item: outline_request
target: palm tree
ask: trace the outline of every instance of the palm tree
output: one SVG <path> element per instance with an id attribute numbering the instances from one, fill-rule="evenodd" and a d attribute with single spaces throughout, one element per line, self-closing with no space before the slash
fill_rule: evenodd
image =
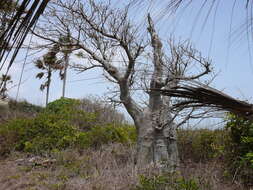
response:
<path id="1" fill-rule="evenodd" d="M 49 51 L 48 53 L 44 55 L 42 59 L 38 59 L 35 63 L 36 67 L 44 71 L 38 73 L 36 76 L 36 78 L 41 79 L 45 76 L 46 77 L 46 81 L 42 84 L 41 83 L 40 90 L 43 91 L 46 87 L 46 106 L 48 103 L 49 97 L 49 93 L 51 82 L 52 72 L 55 70 L 62 69 L 61 60 L 58 60 L 57 57 L 57 53 L 59 53 L 59 47 L 56 43 Z"/>
<path id="2" fill-rule="evenodd" d="M 6 91 L 7 93 L 8 88 L 7 90 L 7 85 L 11 83 L 12 83 L 11 76 L 9 75 L 2 74 L 2 76 L 0 78 L 1 83 L 3 84 L 1 89 L 0 92 L 0 97 L 1 97 L 0 99 L 5 99 L 7 96 Z"/>
<path id="3" fill-rule="evenodd" d="M 68 33 L 67 36 L 63 36 L 59 38 L 60 45 L 61 44 L 65 44 L 60 47 L 60 50 L 63 54 L 63 61 L 64 65 L 62 70 L 60 70 L 60 76 L 61 80 L 63 80 L 62 96 L 64 99 L 65 95 L 66 87 L 67 71 L 69 66 L 69 60 L 70 54 L 71 54 L 73 50 L 73 46 L 71 45 L 72 41 L 70 36 L 70 32 L 68 29 Z"/>

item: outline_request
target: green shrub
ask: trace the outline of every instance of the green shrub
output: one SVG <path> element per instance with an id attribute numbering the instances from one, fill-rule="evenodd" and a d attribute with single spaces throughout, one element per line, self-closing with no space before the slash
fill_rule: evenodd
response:
<path id="1" fill-rule="evenodd" d="M 249 184 L 252 185 L 253 183 L 253 123 L 250 121 L 236 116 L 232 114 L 230 114 L 227 119 L 226 128 L 229 132 L 230 137 L 229 141 L 226 142 L 225 157 L 226 163 L 232 176 L 241 178 L 245 183 L 245 184 Z"/>
<path id="2" fill-rule="evenodd" d="M 26 101 L 22 101 L 18 102 L 14 100 L 10 99 L 8 102 L 1 104 L 0 105 L 0 123 L 4 123 L 12 119 L 21 118 L 29 118 L 34 117 L 43 110 L 43 108 L 39 106 L 31 104 Z"/>
<path id="3" fill-rule="evenodd" d="M 174 174 L 160 174 L 158 175 L 148 176 L 140 175 L 139 178 L 139 185 L 138 185 L 132 190 L 201 190 L 198 180 L 192 179 L 187 179 L 178 175 Z"/>
<path id="4" fill-rule="evenodd" d="M 10 100 L 8 104 L 11 111 L 17 111 L 25 113 L 30 113 L 35 114 L 40 112 L 44 109 L 40 106 L 39 106 L 29 103 L 26 101 L 22 101 L 18 102 L 14 100 Z"/>
<path id="5" fill-rule="evenodd" d="M 65 149 L 69 147 L 81 149 L 84 148 L 92 147 L 96 148 L 104 144 L 113 143 L 134 143 L 136 138 L 135 133 L 135 128 L 132 126 L 124 126 L 126 125 L 118 126 L 112 125 L 102 126 L 98 126 L 91 128 L 91 130 L 84 132 L 79 130 L 74 126 L 63 120 L 58 120 L 54 118 L 50 117 L 44 117 L 44 115 L 33 119 L 20 119 L 14 120 L 10 122 L 3 126 L 0 126 L 0 139 L 2 139 L 1 143 L 0 154 L 3 155 L 8 153 L 13 150 L 28 152 L 39 154 L 51 151 L 56 149 L 59 150 Z"/>
<path id="6" fill-rule="evenodd" d="M 211 160 L 211 159 L 219 157 L 223 155 L 225 143 L 224 140 L 228 138 L 228 135 L 226 131 L 221 129 L 214 130 L 206 129 L 194 129 L 196 130 L 188 129 L 179 129 L 177 135 L 178 133 L 178 146 L 181 160 L 185 160 L 190 159 L 193 161 L 197 162 L 201 161 L 203 162 Z"/>
<path id="7" fill-rule="evenodd" d="M 94 122 L 98 125 L 103 125 L 113 123 L 127 123 L 123 114 L 117 111 L 113 105 L 106 103 L 100 99 L 95 97 L 89 97 L 88 99 L 86 98 L 81 99 L 78 107 L 82 110 L 86 112 L 91 112 L 96 113 L 96 122 Z"/>
<path id="8" fill-rule="evenodd" d="M 50 120 L 53 118 L 42 117 L 45 115 L 42 115 L 33 119 L 20 119 L 14 120 L 0 127 L 0 138 L 4 140 L 1 144 L 0 152 L 2 155 L 7 153 L 13 150 L 29 152 L 36 153 L 42 153 L 46 151 L 49 151 L 53 149 L 63 149 L 72 145 L 76 143 L 76 137 L 79 133 L 75 127 L 70 125 L 69 123 L 63 120 Z"/>
<path id="9" fill-rule="evenodd" d="M 95 114 L 91 113 L 87 113 L 78 109 L 78 100 L 77 100 L 63 98 L 51 103 L 39 114 L 35 118 L 25 119 L 16 119 L 1 125 L 0 126 L 0 155 L 4 155 L 13 150 L 35 153 L 40 154 L 54 150 L 60 150 L 65 149 L 68 147 L 78 148 L 80 149 L 90 147 L 97 147 L 103 144 L 118 142 L 119 143 L 129 143 L 135 141 L 135 127 L 119 124 L 110 124 L 103 126 L 93 126 L 92 121 L 96 119 Z"/>
<path id="10" fill-rule="evenodd" d="M 110 124 L 112 125 L 100 126 L 96 126 L 92 128 L 88 131 L 79 135 L 78 140 L 81 145 L 81 147 L 98 147 L 104 144 L 113 143 L 117 142 L 118 143 L 132 143 L 136 142 L 136 133 L 135 128 L 134 126 L 124 125 L 120 125 Z"/>
<path id="11" fill-rule="evenodd" d="M 72 124 L 76 126 L 81 130 L 86 130 L 92 127 L 93 126 L 96 120 L 96 114 L 94 113 L 89 113 L 84 111 L 80 109 L 79 108 L 80 101 L 76 99 L 65 98 L 61 98 L 57 100 L 48 104 L 44 111 L 44 114 L 51 115 L 56 115 L 60 118 L 57 119 L 61 119 L 69 121 Z"/>

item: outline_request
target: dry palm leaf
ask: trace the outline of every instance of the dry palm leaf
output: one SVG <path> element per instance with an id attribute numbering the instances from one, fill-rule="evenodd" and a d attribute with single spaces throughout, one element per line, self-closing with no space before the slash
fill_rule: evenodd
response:
<path id="1" fill-rule="evenodd" d="M 181 99 L 182 100 L 174 104 L 174 107 L 186 108 L 193 107 L 209 107 L 217 109 L 217 110 L 228 111 L 247 119 L 252 120 L 253 120 L 253 105 L 244 101 L 239 100 L 232 97 L 220 91 L 206 85 L 199 83 L 191 82 L 193 83 L 181 85 L 171 89 L 164 89 L 160 90 L 163 95 L 172 97 L 176 97 Z"/>

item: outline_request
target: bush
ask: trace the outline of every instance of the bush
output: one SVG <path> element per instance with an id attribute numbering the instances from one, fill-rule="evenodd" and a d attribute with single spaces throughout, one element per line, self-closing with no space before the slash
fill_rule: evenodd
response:
<path id="1" fill-rule="evenodd" d="M 78 141 L 83 145 L 80 146 L 85 147 L 94 147 L 96 148 L 104 144 L 115 143 L 115 142 L 120 143 L 124 143 L 129 144 L 136 142 L 136 133 L 135 128 L 134 126 L 126 125 L 121 125 L 109 124 L 105 126 L 96 126 L 92 128 L 88 131 L 79 135 Z"/>
<path id="2" fill-rule="evenodd" d="M 180 159 L 183 161 L 189 159 L 196 162 L 204 162 L 209 161 L 215 158 L 217 158 L 223 155 L 224 151 L 225 142 L 223 141 L 228 138 L 228 134 L 225 130 L 219 129 L 215 130 L 205 129 L 197 129 L 193 130 L 189 129 L 179 129 L 177 135 L 178 133 L 178 144 Z"/>
<path id="3" fill-rule="evenodd" d="M 39 154 L 45 153 L 55 149 L 60 150 L 65 149 L 68 147 L 78 148 L 80 149 L 90 147 L 97 147 L 103 144 L 116 142 L 123 143 L 127 143 L 135 141 L 135 127 L 119 124 L 110 124 L 103 126 L 93 126 L 92 122 L 96 119 L 96 115 L 93 113 L 87 113 L 77 108 L 79 102 L 78 100 L 62 98 L 51 103 L 39 114 L 35 118 L 23 119 L 16 119 L 0 126 L 0 155 L 4 155 L 13 150 L 28 152 Z"/>
<path id="4" fill-rule="evenodd" d="M 76 99 L 64 98 L 62 98 L 48 104 L 44 111 L 44 114 L 49 115 L 53 115 L 58 116 L 58 119 L 62 119 L 68 121 L 72 124 L 79 128 L 81 130 L 86 130 L 90 128 L 94 125 L 95 122 L 97 117 L 95 113 L 91 112 L 86 112 L 80 109 L 79 110 L 80 101 Z"/>
<path id="5" fill-rule="evenodd" d="M 39 106 L 31 104 L 25 101 L 18 102 L 14 100 L 10 99 L 9 101 L 3 101 L 0 105 L 0 123 L 4 123 L 12 119 L 21 118 L 21 117 L 24 118 L 24 117 L 29 118 L 34 117 L 40 112 L 44 109 L 43 108 Z"/>
<path id="6" fill-rule="evenodd" d="M 22 101 L 18 102 L 14 100 L 10 100 L 8 104 L 11 111 L 16 111 L 20 112 L 25 113 L 35 114 L 40 112 L 44 109 L 40 106 L 34 105 L 30 103 L 29 103 L 26 101 Z"/>
<path id="7" fill-rule="evenodd" d="M 81 99 L 80 102 L 79 106 L 80 110 L 82 110 L 86 112 L 91 112 L 96 113 L 96 124 L 101 125 L 113 123 L 127 123 L 123 114 L 118 112 L 113 106 L 107 103 L 105 103 L 101 100 L 97 98 L 92 98 L 92 97 L 88 99 L 87 98 Z"/>
<path id="8" fill-rule="evenodd" d="M 230 172 L 233 177 L 233 178 L 238 177 L 242 179 L 245 183 L 246 184 L 253 185 L 253 123 L 250 121 L 236 116 L 232 114 L 230 114 L 227 119 L 226 128 L 229 132 L 230 137 L 229 141 L 226 142 L 225 157 L 226 163 Z"/>
<path id="9" fill-rule="evenodd" d="M 57 120 L 51 117 L 49 118 L 44 115 L 40 115 L 40 116 L 33 119 L 17 119 L 10 122 L 0 127 L 0 138 L 4 140 L 1 143 L 1 147 L 0 151 L 1 155 L 8 153 L 12 150 L 22 151 L 40 154 L 53 149 L 63 149 L 71 145 L 76 143 L 76 137 L 78 134 L 78 132 L 74 126 L 72 126 L 67 122 L 63 120 Z"/>
<path id="10" fill-rule="evenodd" d="M 132 190 L 201 190 L 198 180 L 192 179 L 187 179 L 176 174 L 158 174 L 160 175 L 156 175 L 150 176 L 140 175 L 139 180 L 139 185 L 138 185 Z"/>

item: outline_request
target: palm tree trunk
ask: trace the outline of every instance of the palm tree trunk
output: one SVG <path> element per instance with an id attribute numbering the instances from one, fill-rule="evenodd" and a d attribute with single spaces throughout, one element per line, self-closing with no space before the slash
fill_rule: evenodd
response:
<path id="1" fill-rule="evenodd" d="M 64 58 L 65 65 L 64 66 L 63 81 L 62 95 L 63 99 L 65 97 L 66 85 L 67 71 L 69 63 L 69 54 L 67 53 L 65 53 Z"/>
<path id="2" fill-rule="evenodd" d="M 51 68 L 50 67 L 48 71 L 48 75 L 47 79 L 48 77 L 47 85 L 46 100 L 46 107 L 48 105 L 49 99 L 49 94 L 51 82 L 51 77 L 52 73 Z"/>

